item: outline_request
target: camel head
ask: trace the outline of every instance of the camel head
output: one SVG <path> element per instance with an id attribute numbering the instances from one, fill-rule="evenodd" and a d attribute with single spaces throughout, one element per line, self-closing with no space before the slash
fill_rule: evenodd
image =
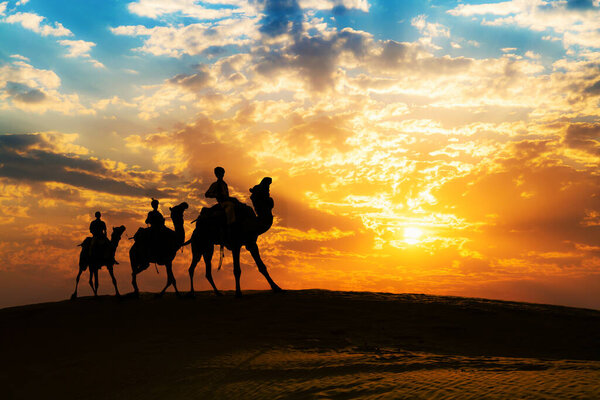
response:
<path id="1" fill-rule="evenodd" d="M 126 229 L 125 226 L 121 225 L 121 226 L 112 228 L 111 238 L 111 242 L 114 243 L 118 243 L 120 240 L 123 233 Z"/>
<path id="2" fill-rule="evenodd" d="M 183 202 L 178 205 L 169 208 L 169 209 L 171 213 L 171 218 L 174 224 L 177 223 L 183 223 L 183 215 L 185 210 L 189 207 L 187 202 Z"/>
<path id="3" fill-rule="evenodd" d="M 273 180 L 269 177 L 264 177 L 259 184 L 250 189 L 251 194 L 250 198 L 252 202 L 257 213 L 264 212 L 270 212 L 274 206 L 272 198 L 270 196 L 270 186 Z"/>

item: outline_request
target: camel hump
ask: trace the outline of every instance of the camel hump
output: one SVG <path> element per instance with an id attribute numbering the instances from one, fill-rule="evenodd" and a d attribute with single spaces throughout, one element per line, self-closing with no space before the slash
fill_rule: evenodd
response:
<path id="1" fill-rule="evenodd" d="M 256 214 L 253 208 L 241 202 L 237 201 L 238 202 L 233 204 L 235 204 L 235 209 L 236 219 L 237 221 L 241 221 L 252 218 L 256 218 Z"/>
<path id="2" fill-rule="evenodd" d="M 133 237 L 133 238 L 135 242 L 145 239 L 149 230 L 149 228 L 146 228 L 140 227 L 136 232 Z"/>

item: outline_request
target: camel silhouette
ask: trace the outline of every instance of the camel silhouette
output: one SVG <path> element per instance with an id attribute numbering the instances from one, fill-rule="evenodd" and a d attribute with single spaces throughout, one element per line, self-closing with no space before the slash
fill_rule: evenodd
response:
<path id="1" fill-rule="evenodd" d="M 154 242 L 152 235 L 153 235 L 152 228 L 139 228 L 134 237 L 134 243 L 129 252 L 132 271 L 132 283 L 134 290 L 134 295 L 139 297 L 139 291 L 136 278 L 137 274 L 147 269 L 150 263 L 155 263 L 161 265 L 165 265 L 167 274 L 167 281 L 165 286 L 159 295 L 163 295 L 169 286 L 173 285 L 175 292 L 179 295 L 172 269 L 172 262 L 185 240 L 184 219 L 184 211 L 189 207 L 185 201 L 180 204 L 170 208 L 171 217 L 175 230 L 163 227 L 160 233 L 159 242 Z"/>
<path id="2" fill-rule="evenodd" d="M 117 287 L 117 283 L 113 272 L 114 260 L 114 256 L 122 235 L 126 228 L 123 226 L 113 227 L 110 242 L 111 246 L 111 251 L 108 256 L 101 252 L 95 251 L 90 254 L 90 247 L 92 243 L 92 238 L 88 237 L 78 246 L 82 247 L 79 260 L 79 271 L 76 278 L 76 285 L 75 290 L 70 299 L 77 299 L 77 293 L 78 285 L 82 272 L 89 268 L 90 276 L 89 283 L 94 293 L 94 296 L 97 296 L 98 284 L 98 272 L 102 266 L 106 266 L 111 277 L 115 290 L 116 297 L 120 295 Z"/>
<path id="3" fill-rule="evenodd" d="M 241 246 L 245 246 L 252 256 L 259 270 L 265 277 L 274 292 L 283 291 L 271 278 L 264 263 L 261 259 L 257 242 L 258 236 L 266 232 L 272 226 L 273 220 L 272 210 L 275 204 L 269 194 L 269 187 L 272 182 L 271 178 L 264 178 L 261 183 L 250 190 L 252 192 L 251 200 L 255 210 L 231 197 L 235 207 L 236 222 L 229 229 L 228 240 L 223 240 L 221 233 L 224 222 L 223 217 L 219 217 L 219 205 L 209 208 L 203 208 L 196 222 L 196 227 L 190 240 L 183 245 L 192 244 L 192 261 L 188 271 L 190 278 L 190 294 L 194 295 L 193 277 L 197 263 L 204 257 L 206 269 L 206 278 L 211 285 L 216 295 L 220 295 L 212 277 L 211 262 L 214 251 L 214 245 L 224 245 L 232 252 L 236 285 L 236 296 L 241 296 L 240 279 L 241 274 L 240 259 Z"/>

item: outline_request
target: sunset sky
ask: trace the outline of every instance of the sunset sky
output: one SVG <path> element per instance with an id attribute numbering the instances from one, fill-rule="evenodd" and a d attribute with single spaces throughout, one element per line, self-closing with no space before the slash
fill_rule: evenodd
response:
<path id="1" fill-rule="evenodd" d="M 249 188 L 271 175 L 275 224 L 258 242 L 273 279 L 282 287 L 457 295 L 600 308 L 600 0 L 551 1 L 535 0 L 490 1 L 296 0 L 158 0 L 116 1 L 19 0 L 0 3 L 0 307 L 68 298 L 73 289 L 80 243 L 86 236 L 95 211 L 100 210 L 109 227 L 124 224 L 130 237 L 143 223 L 152 197 L 159 198 L 164 215 L 171 206 L 187 200 L 186 237 L 190 236 L 200 208 L 214 203 L 204 198 L 216 165 L 224 166 L 231 194 L 248 203 Z M 118 249 L 116 273 L 121 292 L 131 291 L 128 251 L 132 242 L 125 237 Z M 242 261 L 242 289 L 267 289 L 268 286 L 246 253 Z M 152 267 L 138 277 L 141 291 L 157 291 L 166 281 L 164 267 Z M 189 247 L 176 257 L 174 269 L 180 289 L 188 290 Z M 218 288 L 234 289 L 230 252 L 223 270 L 214 274 Z M 101 271 L 100 293 L 114 293 L 105 270 Z M 195 285 L 200 291 L 209 289 L 200 263 Z M 86 273 L 79 294 L 91 295 Z"/>

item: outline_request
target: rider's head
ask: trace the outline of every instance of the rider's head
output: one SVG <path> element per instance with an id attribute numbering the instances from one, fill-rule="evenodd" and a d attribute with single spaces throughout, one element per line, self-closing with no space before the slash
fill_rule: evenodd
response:
<path id="1" fill-rule="evenodd" d="M 215 176 L 219 179 L 221 179 L 224 177 L 225 171 L 222 167 L 219 166 L 215 168 L 214 171 Z"/>
<path id="2" fill-rule="evenodd" d="M 155 211 L 158 207 L 159 203 L 159 201 L 155 199 L 152 199 L 151 204 L 152 207 Z"/>
<path id="3" fill-rule="evenodd" d="M 101 213 L 98 211 L 95 212 L 95 216 L 98 220 L 101 216 Z"/>

